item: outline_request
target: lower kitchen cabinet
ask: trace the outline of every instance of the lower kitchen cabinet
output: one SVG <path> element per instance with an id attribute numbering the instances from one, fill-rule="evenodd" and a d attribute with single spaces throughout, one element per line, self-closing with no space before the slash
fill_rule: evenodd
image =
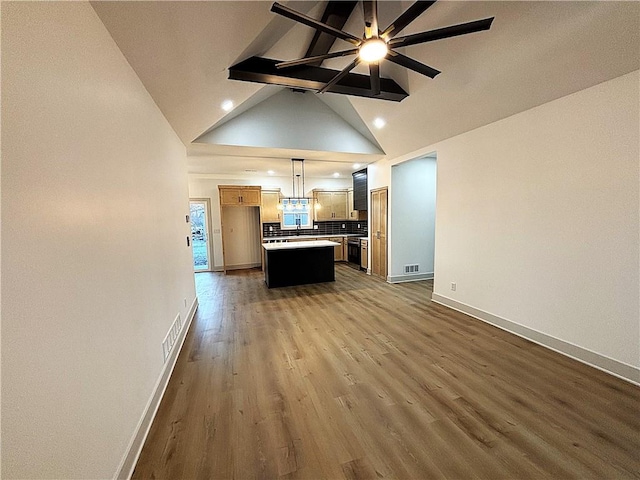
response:
<path id="1" fill-rule="evenodd" d="M 367 270 L 368 266 L 368 240 L 364 239 L 362 239 L 360 243 L 361 253 L 360 257 L 361 259 L 361 269 L 366 270 Z"/>
<path id="2" fill-rule="evenodd" d="M 334 247 L 334 261 L 343 261 L 345 260 L 344 253 L 344 237 L 336 237 L 328 239 L 331 241 L 340 243 L 340 245 Z"/>

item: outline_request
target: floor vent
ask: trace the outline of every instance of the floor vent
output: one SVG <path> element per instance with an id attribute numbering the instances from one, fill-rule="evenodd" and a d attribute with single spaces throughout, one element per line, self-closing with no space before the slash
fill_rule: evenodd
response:
<path id="1" fill-rule="evenodd" d="M 419 270 L 419 265 L 417 264 L 413 264 L 415 265 L 405 265 L 404 268 L 404 272 L 405 274 L 410 273 L 417 273 Z"/>
<path id="2" fill-rule="evenodd" d="M 182 324 L 181 316 L 182 315 L 178 314 L 168 332 L 165 338 L 162 343 L 163 353 L 163 360 L 166 361 L 178 337 L 181 330 Z"/>

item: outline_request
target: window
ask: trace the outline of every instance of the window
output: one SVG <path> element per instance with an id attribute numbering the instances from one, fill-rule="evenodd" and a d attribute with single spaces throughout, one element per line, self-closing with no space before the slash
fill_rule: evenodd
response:
<path id="1" fill-rule="evenodd" d="M 283 216 L 282 229 L 310 228 L 312 225 L 311 199 L 305 198 L 286 198 L 282 200 Z"/>

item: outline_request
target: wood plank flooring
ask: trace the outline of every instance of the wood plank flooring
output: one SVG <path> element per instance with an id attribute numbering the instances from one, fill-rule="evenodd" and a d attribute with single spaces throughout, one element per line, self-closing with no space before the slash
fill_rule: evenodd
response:
<path id="1" fill-rule="evenodd" d="M 284 479 L 579 478 L 640 478 L 640 388 L 430 301 L 432 282 L 420 282 L 391 285 L 339 263 L 334 283 L 267 290 L 260 271 L 236 271 L 229 274 L 201 273 L 195 275 L 200 306 L 132 478 Z"/>

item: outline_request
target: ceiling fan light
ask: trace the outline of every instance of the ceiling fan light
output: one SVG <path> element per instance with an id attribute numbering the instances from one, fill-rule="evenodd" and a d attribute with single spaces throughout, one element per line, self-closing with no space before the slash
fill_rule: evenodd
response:
<path id="1" fill-rule="evenodd" d="M 388 51 L 387 44 L 383 40 L 379 39 L 372 39 L 367 41 L 360 47 L 359 56 L 362 61 L 367 62 L 373 62 L 378 61 L 382 59 L 387 55 Z"/>

